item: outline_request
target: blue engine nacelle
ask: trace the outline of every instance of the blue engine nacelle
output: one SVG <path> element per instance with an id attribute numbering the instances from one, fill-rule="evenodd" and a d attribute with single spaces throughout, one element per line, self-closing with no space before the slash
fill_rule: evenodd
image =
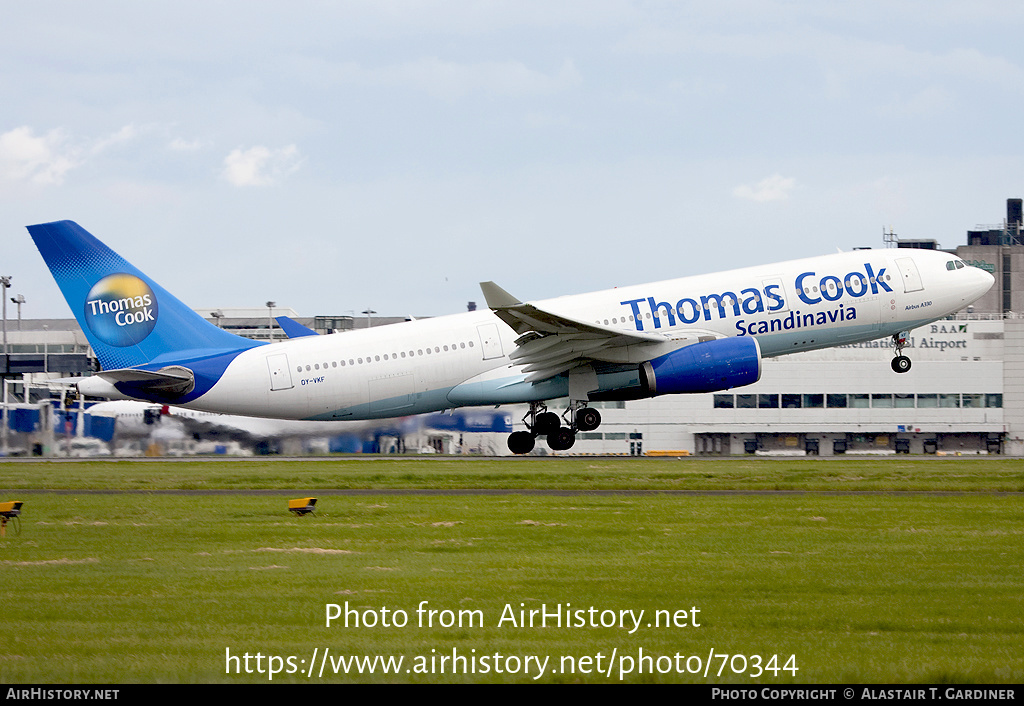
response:
<path id="1" fill-rule="evenodd" d="M 757 382 L 761 373 L 761 353 L 756 338 L 747 336 L 711 340 L 690 345 L 640 365 L 640 381 L 645 393 L 649 396 L 678 393 L 697 393 L 712 392 L 750 384 Z"/>

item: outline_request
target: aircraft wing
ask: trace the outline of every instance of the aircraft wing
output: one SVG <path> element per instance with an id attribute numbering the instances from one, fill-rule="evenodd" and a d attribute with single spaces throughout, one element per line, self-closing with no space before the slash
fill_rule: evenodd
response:
<path id="1" fill-rule="evenodd" d="M 517 349 L 509 355 L 514 364 L 523 365 L 527 382 L 539 382 L 592 361 L 626 363 L 637 357 L 629 350 L 634 347 L 649 348 L 666 343 L 669 339 L 659 334 L 618 329 L 585 322 L 520 301 L 493 282 L 482 282 L 480 286 L 489 307 L 494 313 L 520 335 L 516 342 Z"/>
<path id="2" fill-rule="evenodd" d="M 596 334 L 605 337 L 609 336 L 634 343 L 645 342 L 665 342 L 665 337 L 655 334 L 640 332 L 626 332 L 616 329 L 588 323 L 545 310 L 531 304 L 521 302 L 493 282 L 485 282 L 480 285 L 488 305 L 496 315 L 512 327 L 517 333 L 524 334 L 531 331 L 543 334 Z"/>

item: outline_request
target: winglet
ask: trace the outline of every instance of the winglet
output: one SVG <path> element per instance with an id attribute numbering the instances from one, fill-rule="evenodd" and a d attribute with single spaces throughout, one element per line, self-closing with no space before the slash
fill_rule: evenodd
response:
<path id="1" fill-rule="evenodd" d="M 285 333 L 289 339 L 302 337 L 319 335 L 317 332 L 309 328 L 286 316 L 279 316 L 274 318 L 278 324 Z"/>
<path id="2" fill-rule="evenodd" d="M 520 301 L 493 282 L 489 281 L 480 283 L 481 289 L 488 307 L 492 309 L 504 309 L 513 307 L 522 304 Z"/>

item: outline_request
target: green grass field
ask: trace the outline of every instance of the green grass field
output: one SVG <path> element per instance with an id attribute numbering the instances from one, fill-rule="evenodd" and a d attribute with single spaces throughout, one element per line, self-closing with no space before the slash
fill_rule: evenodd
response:
<path id="1" fill-rule="evenodd" d="M 826 461 L 655 459 L 433 459 L 160 461 L 0 463 L 0 500 L 25 500 L 21 534 L 0 540 L 4 645 L 0 652 L 0 683 L 269 682 L 312 682 L 532 682 L 544 666 L 539 682 L 716 682 L 769 684 L 793 682 L 1021 682 L 1024 678 L 1024 471 L 1020 462 L 997 459 L 830 460 Z M 330 488 L 391 489 L 739 490 L 788 489 L 807 493 L 754 495 L 520 494 L 486 495 L 320 495 L 317 516 L 289 516 L 285 499 Z M 540 608 L 577 610 L 584 625 L 531 627 L 500 618 Z M 348 603 L 360 625 L 325 624 L 327 605 Z M 373 674 L 339 658 L 378 656 L 403 662 L 373 662 Z M 688 624 L 657 626 L 668 615 Z M 833 490 L 887 491 L 865 494 L 833 494 Z M 197 489 L 197 494 L 135 492 Z M 247 488 L 283 493 L 245 494 Z"/>
<path id="2" fill-rule="evenodd" d="M 90 489 L 94 490 L 223 489 L 468 489 L 645 490 L 779 490 L 1011 491 L 1024 492 L 1024 464 L 1020 460 L 995 457 L 942 457 L 867 459 L 836 457 L 825 459 L 778 459 L 745 457 L 726 459 L 688 458 L 567 457 L 563 458 L 484 458 L 358 456 L 330 458 L 248 458 L 93 461 L 0 461 L 0 489 Z"/>

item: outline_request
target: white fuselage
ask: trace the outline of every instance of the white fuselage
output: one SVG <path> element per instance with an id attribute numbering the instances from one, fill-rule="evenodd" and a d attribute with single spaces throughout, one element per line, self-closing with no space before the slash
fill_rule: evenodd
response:
<path id="1" fill-rule="evenodd" d="M 592 365 L 621 366 L 608 380 L 622 381 L 624 368 L 664 355 L 693 340 L 693 334 L 756 337 L 765 357 L 880 338 L 945 317 L 979 298 L 993 283 L 991 275 L 977 268 L 951 265 L 958 258 L 945 252 L 900 249 L 857 251 L 533 302 L 543 310 L 607 329 L 657 335 L 663 340 L 618 347 L 604 356 L 595 352 Z M 205 394 L 185 406 L 223 413 L 291 419 L 361 419 L 400 416 L 467 405 L 527 402 L 562 397 L 569 392 L 565 374 L 539 383 L 524 382 L 525 371 L 508 359 L 518 335 L 489 309 L 332 335 L 303 337 L 246 350 L 231 362 L 219 381 Z"/>

